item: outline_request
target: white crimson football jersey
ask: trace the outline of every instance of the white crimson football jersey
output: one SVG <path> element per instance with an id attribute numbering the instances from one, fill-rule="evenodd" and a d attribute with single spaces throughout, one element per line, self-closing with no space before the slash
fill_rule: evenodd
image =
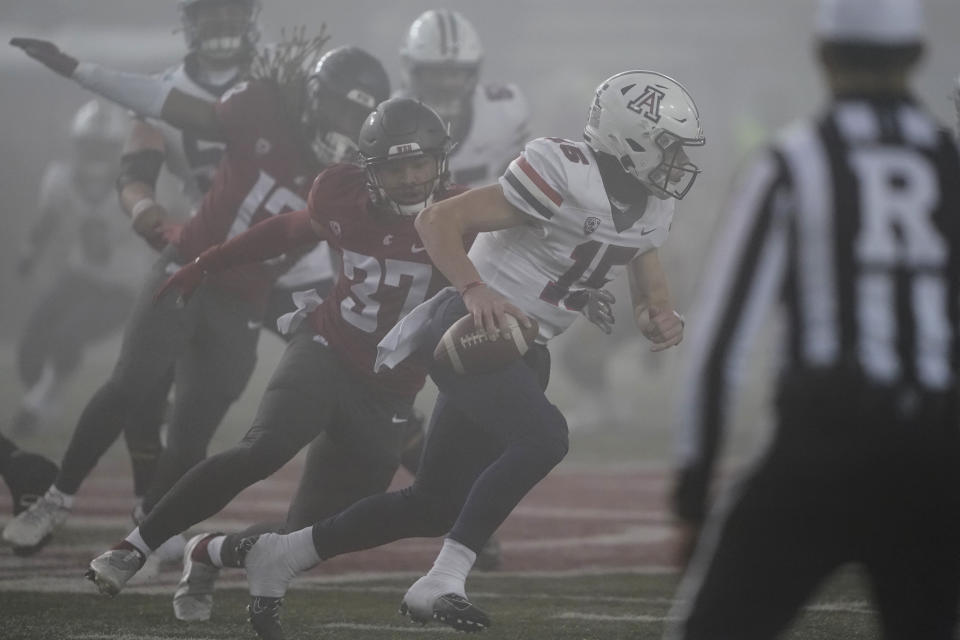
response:
<path id="1" fill-rule="evenodd" d="M 449 157 L 448 162 L 452 183 L 464 186 L 474 187 L 492 184 L 502 173 L 511 160 L 518 156 L 529 136 L 529 112 L 526 98 L 515 84 L 490 84 L 476 87 L 472 101 L 472 117 L 468 131 L 462 140 L 458 142 Z M 409 96 L 402 89 L 397 95 Z"/>
<path id="2" fill-rule="evenodd" d="M 77 186 L 71 165 L 63 162 L 52 162 L 47 167 L 41 181 L 39 196 L 39 211 L 43 214 L 50 212 L 56 216 L 55 236 L 51 245 L 45 249 L 45 257 L 60 260 L 60 267 L 86 275 L 99 281 L 125 286 L 133 290 L 140 286 L 149 269 L 152 258 L 141 239 L 130 232 L 128 219 L 121 210 L 114 190 L 109 187 L 95 203 L 83 196 Z"/>
<path id="3" fill-rule="evenodd" d="M 164 139 L 166 168 L 181 182 L 183 192 L 192 209 L 196 208 L 210 185 L 223 153 L 225 145 L 221 142 L 200 139 L 191 133 L 177 129 L 164 122 L 151 120 L 151 124 L 159 129 Z M 163 71 L 159 76 L 169 86 L 189 95 L 212 102 L 217 101 L 220 96 L 193 79 L 185 68 L 185 62 Z"/>
<path id="4" fill-rule="evenodd" d="M 529 217 L 529 224 L 479 234 L 468 254 L 485 282 L 538 322 L 540 330 L 538 341 L 544 343 L 564 331 L 581 314 L 565 307 L 563 299 L 571 291 L 586 287 L 600 288 L 620 275 L 635 256 L 661 246 L 667 238 L 674 213 L 674 199 L 663 200 L 650 196 L 644 204 L 624 208 L 611 201 L 607 194 L 593 153 L 585 143 L 555 138 L 539 138 L 528 143 L 520 156 L 511 162 L 499 182 L 508 201 Z"/>

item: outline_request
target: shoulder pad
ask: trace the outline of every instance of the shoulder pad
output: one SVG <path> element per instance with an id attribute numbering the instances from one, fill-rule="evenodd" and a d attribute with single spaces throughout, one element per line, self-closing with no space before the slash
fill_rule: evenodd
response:
<path id="1" fill-rule="evenodd" d="M 319 219 L 323 217 L 321 213 L 325 205 L 346 197 L 353 197 L 366 187 L 366 172 L 357 165 L 344 163 L 332 165 L 320 173 L 314 181 L 312 185 L 308 196 L 307 205 L 312 217 Z"/>
<path id="2" fill-rule="evenodd" d="M 501 179 L 500 183 L 508 200 L 519 209 L 548 219 L 558 212 L 566 193 L 568 181 L 567 171 L 570 160 L 565 158 L 564 141 L 558 139 L 538 138 L 527 143 L 521 155 L 511 162 Z M 577 147 L 569 145 L 574 150 L 567 153 L 581 153 Z"/>

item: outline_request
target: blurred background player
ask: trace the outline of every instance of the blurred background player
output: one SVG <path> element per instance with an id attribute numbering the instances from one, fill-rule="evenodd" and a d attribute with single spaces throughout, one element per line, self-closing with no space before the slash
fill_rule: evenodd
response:
<path id="1" fill-rule="evenodd" d="M 447 9 L 432 9 L 421 14 L 410 26 L 400 50 L 403 73 L 403 85 L 397 95 L 416 98 L 433 108 L 448 125 L 453 146 L 448 162 L 452 183 L 468 187 L 484 186 L 497 179 L 511 161 L 518 156 L 529 137 L 529 110 L 523 94 L 515 84 L 480 84 L 480 78 L 484 52 L 477 30 L 461 13 Z M 496 537 L 492 537 L 478 557 L 476 567 L 490 571 L 501 564 L 500 546 Z M 411 470 L 417 463 L 420 447 L 412 443 L 404 456 L 404 465 Z"/>
<path id="2" fill-rule="evenodd" d="M 673 504 L 684 538 L 699 538 L 676 598 L 667 638 L 760 640 L 779 637 L 828 577 L 850 562 L 859 564 L 880 613 L 874 635 L 891 640 L 956 638 L 960 569 L 960 433 L 958 429 L 958 382 L 960 371 L 960 152 L 953 137 L 913 96 L 909 86 L 926 44 L 921 0 L 820 0 L 816 28 L 816 52 L 831 99 L 817 116 L 794 124 L 754 158 L 731 194 L 726 227 L 709 268 L 688 370 L 679 401 L 679 462 Z M 776 304 L 785 320 L 775 387 L 776 431 L 745 479 L 707 515 L 715 464 L 728 427 L 738 366 Z"/>
<path id="3" fill-rule="evenodd" d="M 300 31 L 254 59 L 250 81 L 236 85 L 216 104 L 186 93 L 162 77 L 118 72 L 95 65 L 80 65 L 82 82 L 145 117 L 160 118 L 227 144 L 221 164 L 197 214 L 181 226 L 161 220 L 155 231 L 169 243 L 146 281 L 127 331 L 119 360 L 109 381 L 95 394 L 81 416 L 71 442 L 72 449 L 92 434 L 109 444 L 128 423 L 138 420 L 137 410 L 175 366 L 176 394 L 165 447 L 143 505 L 146 512 L 185 470 L 204 457 L 210 437 L 226 411 L 245 386 L 255 363 L 258 332 L 266 300 L 277 273 L 271 265 L 257 264 L 234 270 L 210 281 L 186 306 L 169 299 L 155 304 L 152 296 L 174 266 L 193 259 L 209 246 L 237 234 L 259 220 L 286 210 L 303 208 L 307 188 L 321 165 L 310 142 L 319 133 L 308 92 L 308 78 L 327 36 L 308 38 Z M 15 546 L 30 546 L 64 522 L 74 499 L 57 481 L 45 497 L 6 526 L 3 537 Z M 20 44 L 51 68 L 71 78 L 79 63 L 44 41 L 25 41 Z"/>
<path id="4" fill-rule="evenodd" d="M 54 281 L 32 310 L 18 345 L 18 372 L 27 391 L 12 425 L 13 432 L 34 430 L 42 422 L 53 418 L 67 379 L 79 368 L 86 345 L 107 337 L 122 326 L 133 305 L 136 287 L 150 263 L 124 223 L 112 190 L 119 168 L 121 147 L 128 128 L 128 119 L 118 107 L 92 100 L 79 108 L 70 125 L 71 154 L 69 160 L 50 162 L 41 181 L 38 217 L 32 228 L 19 263 L 20 276 L 29 277 L 42 262 L 53 262 Z"/>
<path id="5" fill-rule="evenodd" d="M 516 84 L 480 84 L 480 75 L 484 53 L 480 39 L 473 25 L 460 13 L 446 9 L 427 10 L 411 24 L 400 50 L 403 73 L 403 85 L 398 94 L 420 100 L 435 110 L 449 125 L 453 148 L 448 162 L 452 183 L 470 187 L 484 186 L 496 180 L 511 161 L 518 156 L 529 137 L 527 102 Z"/>
<path id="6" fill-rule="evenodd" d="M 21 450 L 8 438 L 0 433 L 0 475 L 10 491 L 14 517 L 25 510 L 44 494 L 56 476 L 58 470 L 57 465 L 43 456 Z M 28 548 L 24 550 L 15 550 L 19 553 L 32 553 L 34 549 Z"/>
<path id="7" fill-rule="evenodd" d="M 121 206 L 131 218 L 133 229 L 156 250 L 162 250 L 166 243 L 161 231 L 175 222 L 157 201 L 155 193 L 161 169 L 164 165 L 179 183 L 183 199 L 192 213 L 210 186 L 225 147 L 221 141 L 199 139 L 194 132 L 183 132 L 159 120 L 150 121 L 135 116 L 129 128 L 118 171 L 115 159 L 111 159 L 110 184 L 115 180 Z M 228 89 L 247 76 L 259 36 L 257 21 L 259 6 L 255 0 L 183 0 L 179 5 L 181 25 L 188 52 L 181 63 L 159 74 L 158 78 L 187 94 L 214 102 Z M 123 433 L 130 453 L 136 502 L 132 513 L 135 522 L 143 517 L 143 499 L 156 471 L 162 448 L 160 431 L 174 374 L 172 367 L 163 381 L 157 384 L 139 410 L 137 418 L 126 422 Z M 104 432 L 91 432 L 73 440 L 63 459 L 57 485 L 66 494 L 73 495 L 116 437 L 107 423 L 102 423 Z M 154 559 L 171 560 L 180 558 L 185 540 L 178 535 Z M 141 281 L 148 269 L 128 274 Z M 114 323 L 124 321 L 125 316 L 114 316 Z M 122 136 L 113 152 L 119 155 Z M 132 308 L 134 289 L 129 294 Z M 118 107 L 110 107 L 115 115 Z"/>
<path id="8" fill-rule="evenodd" d="M 124 147 L 121 172 L 116 184 L 121 204 L 132 221 L 134 230 L 158 251 L 166 245 L 159 231 L 173 221 L 166 207 L 157 203 L 156 189 L 161 170 L 164 166 L 179 184 L 180 199 L 193 215 L 210 186 L 223 152 L 223 142 L 199 139 L 194 132 L 184 132 L 161 121 L 135 117 Z M 228 89 L 247 76 L 259 37 L 258 23 L 259 3 L 254 0 L 182 0 L 178 6 L 187 53 L 182 62 L 159 74 L 185 93 L 214 102 Z M 144 516 L 143 500 L 155 472 L 162 448 L 159 423 L 147 419 L 148 412 L 156 413 L 155 403 L 165 407 L 174 379 L 173 368 L 158 386 L 142 412 L 143 418 L 125 425 L 124 436 L 130 452 L 136 501 L 132 517 L 136 523 Z M 64 459 L 61 485 L 75 492 L 111 441 L 89 438 Z M 185 540 L 181 535 L 171 539 L 154 561 L 180 560 Z"/>

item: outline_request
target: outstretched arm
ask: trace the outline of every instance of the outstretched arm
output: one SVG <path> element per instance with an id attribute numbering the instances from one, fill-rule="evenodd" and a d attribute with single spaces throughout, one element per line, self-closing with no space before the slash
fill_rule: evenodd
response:
<path id="1" fill-rule="evenodd" d="M 171 82 L 156 76 L 112 70 L 93 63 L 81 62 L 58 49 L 52 42 L 31 38 L 12 38 L 10 44 L 21 49 L 28 55 L 62 76 L 72 79 L 85 88 L 125 107 L 145 117 L 161 119 L 178 128 L 188 130 L 203 138 L 218 140 L 223 139 L 213 103 L 182 92 L 172 86 Z"/>
<path id="2" fill-rule="evenodd" d="M 312 245 L 325 238 L 322 227 L 314 222 L 308 210 L 304 209 L 274 216 L 252 226 L 245 232 L 221 244 L 209 248 L 199 255 L 193 263 L 187 264 L 170 277 L 156 293 L 157 299 L 171 289 L 180 291 L 182 299 L 187 299 L 208 274 L 214 274 L 237 266 L 264 261 L 299 248 Z"/>

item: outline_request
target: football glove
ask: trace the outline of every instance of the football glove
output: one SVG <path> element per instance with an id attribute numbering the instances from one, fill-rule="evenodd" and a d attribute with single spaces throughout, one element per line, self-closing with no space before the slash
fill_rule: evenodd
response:
<path id="1" fill-rule="evenodd" d="M 65 77 L 71 78 L 79 63 L 77 59 L 62 52 L 51 42 L 41 39 L 17 37 L 10 40 L 11 45 L 20 48 L 29 56 L 37 60 L 55 72 Z"/>
<path id="2" fill-rule="evenodd" d="M 154 297 L 154 303 L 158 302 L 164 295 L 171 291 L 178 292 L 177 304 L 181 305 L 186 303 L 209 273 L 204 264 L 204 256 L 218 247 L 212 247 L 200 255 L 192 262 L 183 266 L 168 278 L 157 291 Z"/>
<path id="3" fill-rule="evenodd" d="M 578 311 L 607 334 L 611 334 L 615 320 L 612 311 L 611 305 L 615 303 L 615 297 L 606 289 L 585 288 L 572 291 L 563 299 L 564 306 L 568 309 Z"/>

